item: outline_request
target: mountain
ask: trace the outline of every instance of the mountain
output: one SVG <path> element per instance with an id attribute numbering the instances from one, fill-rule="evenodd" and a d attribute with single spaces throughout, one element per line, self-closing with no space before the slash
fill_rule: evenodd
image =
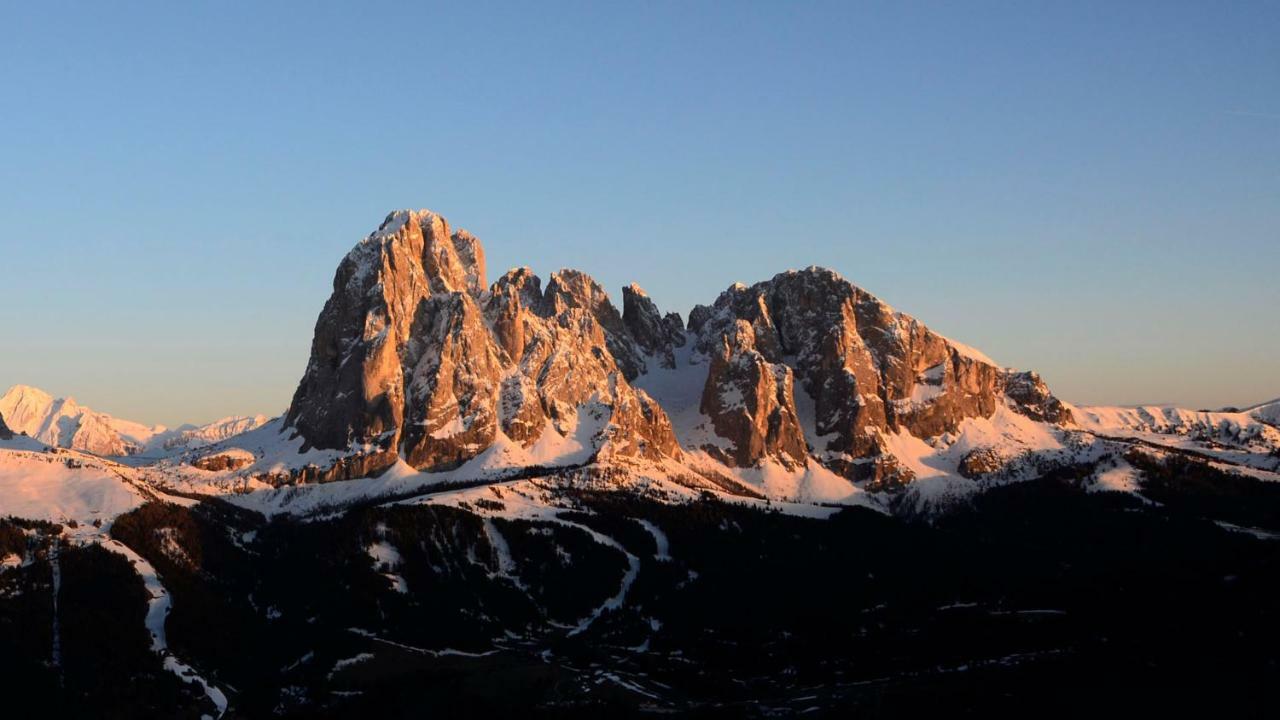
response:
<path id="1" fill-rule="evenodd" d="M 115 517 L 139 506 L 156 495 L 135 478 L 129 469 L 88 453 L 44 447 L 28 438 L 26 445 L 0 445 L 0 517 L 13 517 L 52 522 L 73 522 L 91 525 L 95 521 L 108 523 Z"/>
<path id="2" fill-rule="evenodd" d="M 965 420 L 992 417 L 1001 406 L 1033 420 L 1063 425 L 1072 417 L 1035 374 L 1003 370 L 986 358 L 933 332 L 917 320 L 896 310 L 827 269 L 812 268 L 783 274 L 748 288 L 738 284 L 721 294 L 712 307 L 697 306 L 689 316 L 694 348 L 711 359 L 700 405 L 716 435 L 732 442 L 732 451 L 719 453 L 712 443 L 705 448 L 730 465 L 753 466 L 764 460 L 803 466 L 813 460 L 851 480 L 909 482 L 915 475 L 893 456 L 887 436 L 908 433 L 921 439 L 956 432 Z M 796 393 L 805 395 L 805 413 L 796 408 Z"/>
<path id="3" fill-rule="evenodd" d="M 310 359 L 281 429 L 298 443 L 276 454 L 270 440 L 241 448 L 262 459 L 246 472 L 270 470 L 273 484 L 291 481 L 281 471 L 310 480 L 352 479 L 379 473 L 400 462 L 419 472 L 440 473 L 467 468 L 495 475 L 526 468 L 607 465 L 662 476 L 689 487 L 790 499 L 840 500 L 860 493 L 859 483 L 893 487 L 933 473 L 900 452 L 901 439 L 963 434 L 967 423 L 1069 425 L 1072 415 L 1035 374 L 1002 369 L 981 354 L 935 333 L 828 270 L 817 268 L 788 272 L 751 287 L 736 285 L 691 313 L 687 329 L 677 313 L 663 314 L 638 285 L 624 287 L 621 313 L 595 279 L 575 269 L 553 273 L 545 284 L 527 268 L 515 269 L 487 285 L 483 247 L 475 237 L 426 210 L 394 212 L 340 262 L 332 293 L 317 321 Z"/>
<path id="4" fill-rule="evenodd" d="M 0 399 L 0 416 L 8 418 L 13 431 L 23 433 L 52 446 L 77 450 L 105 457 L 136 455 L 160 455 L 207 445 L 260 426 L 268 420 L 264 415 L 225 418 L 205 425 L 185 425 L 171 430 L 161 426 L 148 426 L 94 411 L 77 403 L 74 398 L 56 398 L 41 389 L 23 385 L 13 385 Z"/>
<path id="5" fill-rule="evenodd" d="M 453 232 L 442 217 L 427 211 L 391 213 L 378 230 L 356 246 L 339 266 L 333 292 L 317 322 L 311 358 L 284 422 L 314 448 L 340 450 L 357 445 L 370 448 L 357 465 L 359 475 L 389 467 L 397 458 L 422 471 L 450 470 L 494 448 L 509 452 L 521 464 L 572 464 L 595 458 L 679 459 L 679 449 L 664 412 L 650 397 L 629 385 L 643 363 L 623 320 L 601 287 L 587 275 L 569 269 L 552 275 L 545 289 L 528 269 L 514 270 L 486 287 L 484 253 L 477 239 L 464 231 Z"/>
<path id="6" fill-rule="evenodd" d="M 1280 398 L 1266 403 L 1259 404 L 1245 410 L 1251 417 L 1276 427 L 1280 427 Z"/>
<path id="7" fill-rule="evenodd" d="M 1072 411 L 1080 428 L 1104 436 L 1137 439 L 1151 444 L 1183 448 L 1237 464 L 1275 470 L 1279 466 L 1274 462 L 1280 445 L 1280 428 L 1270 421 L 1275 403 L 1261 405 L 1241 411 L 1217 411 L 1191 410 L 1166 406 L 1111 407 L 1073 407 Z"/>
<path id="8" fill-rule="evenodd" d="M 106 456 L 119 456 L 139 452 L 147 440 L 164 428 L 154 428 L 119 420 L 79 405 L 74 398 L 55 398 L 42 390 L 24 385 L 14 385 L 0 399 L 0 413 L 6 417 L 12 429 L 54 446 L 75 449 Z"/>
<path id="9" fill-rule="evenodd" d="M 230 416 L 202 425 L 184 425 L 172 430 L 157 433 L 147 445 L 146 453 L 163 453 L 186 449 L 194 449 L 213 444 L 255 429 L 264 425 L 271 419 L 266 416 L 260 414 L 249 416 Z"/>
<path id="10" fill-rule="evenodd" d="M 184 487 L 198 492 L 236 493 L 232 501 L 267 512 L 307 512 L 357 500 L 410 494 L 433 485 L 495 481 L 582 469 L 608 473 L 617 487 L 658 488 L 675 496 L 705 491 L 785 502 L 864 505 L 901 513 L 938 513 L 992 487 L 1082 465 L 1117 462 L 1135 443 L 1197 453 L 1235 466 L 1273 473 L 1280 467 L 1278 431 L 1249 414 L 1162 411 L 1158 422 L 1133 409 L 1075 407 L 1056 399 L 1037 373 L 1003 368 L 979 351 L 937 333 L 831 271 L 815 267 L 782 273 L 754 285 L 736 284 L 682 318 L 659 308 L 635 283 L 623 288 L 621 312 L 598 282 L 579 270 L 560 270 L 545 283 L 528 268 L 517 268 L 488 283 L 481 241 L 431 211 L 395 211 L 341 260 L 330 296 L 317 319 L 309 361 L 286 415 L 247 433 L 178 455 L 164 472 Z M 1123 486 L 1117 472 L 1099 473 L 1094 482 Z"/>
<path id="11" fill-rule="evenodd" d="M 1066 713 L 1274 716 L 1280 630 L 1274 605 L 1280 582 L 1280 435 L 1271 403 L 1237 411 L 1077 406 L 1058 400 L 1036 373 L 1004 368 L 977 350 L 941 335 L 829 270 L 812 267 L 729 288 L 682 319 L 630 284 L 617 305 L 591 276 L 566 268 L 543 280 L 525 267 L 488 281 L 481 242 L 430 211 L 396 211 L 342 259 L 316 326 L 309 358 L 287 413 L 170 430 L 129 425 L 28 388 L 14 388 L 0 404 L 0 421 L 46 433 L 0 441 L 0 655 L 9 660 L 0 687 L 11 713 L 60 717 L 512 717 L 634 717 L 919 716 L 944 707 L 984 717 Z M 125 446 L 136 454 L 116 460 L 93 454 Z"/>

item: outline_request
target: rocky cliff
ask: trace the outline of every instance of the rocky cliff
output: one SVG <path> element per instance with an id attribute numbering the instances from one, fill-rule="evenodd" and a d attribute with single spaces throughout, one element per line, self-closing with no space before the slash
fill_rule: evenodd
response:
<path id="1" fill-rule="evenodd" d="M 753 286 L 734 285 L 719 296 L 713 306 L 698 306 L 689 316 L 696 349 L 712 358 L 701 409 L 710 417 L 718 433 L 736 443 L 727 460 L 745 467 L 770 457 L 785 465 L 804 464 L 807 444 L 814 460 L 852 480 L 874 479 L 898 470 L 885 454 L 884 435 L 904 431 L 922 439 L 953 432 L 965 418 L 990 417 L 1001 403 L 1035 420 L 1058 424 L 1070 421 L 1070 413 L 1050 394 L 1037 375 L 1004 370 L 976 352 L 934 333 L 917 320 L 894 309 L 829 270 L 814 267 L 785 273 Z M 807 437 L 795 397 L 802 392 L 811 425 Z"/>
<path id="2" fill-rule="evenodd" d="M 483 250 L 475 238 L 428 211 L 398 211 L 350 252 L 338 268 L 332 295 L 317 322 L 310 361 L 285 420 L 312 447 L 330 449 L 361 448 L 381 455 L 387 465 L 399 457 L 417 469 L 434 471 L 454 468 L 497 444 L 514 444 L 531 452 L 531 461 L 554 463 L 569 460 L 680 457 L 679 447 L 663 409 L 627 381 L 645 370 L 645 357 L 602 287 L 585 274 L 570 269 L 552 274 L 545 290 L 529 269 L 512 270 L 486 288 Z"/>
<path id="3" fill-rule="evenodd" d="M 310 359 L 283 425 L 304 439 L 303 449 L 349 451 L 351 472 L 372 473 L 400 459 L 423 471 L 451 470 L 495 448 L 530 465 L 562 465 L 589 462 L 686 462 L 685 450 L 700 450 L 725 467 L 749 468 L 772 462 L 793 471 L 817 464 L 850 480 L 911 480 L 887 450 L 886 438 L 901 432 L 926 439 L 954 432 L 965 419 L 990 417 L 1002 405 L 1038 422 L 1068 424 L 1071 415 L 1034 374 L 1004 370 L 977 352 L 942 337 L 830 271 L 818 268 L 782 273 L 763 283 L 730 287 L 711 305 L 694 308 L 687 330 L 677 314 L 664 315 L 638 285 L 623 288 L 621 313 L 601 285 L 585 273 L 568 269 L 551 274 L 546 285 L 528 268 L 514 269 L 486 286 L 484 252 L 478 240 L 430 211 L 396 211 L 351 251 L 338 267 L 332 295 L 318 318 Z M 632 382 L 652 371 L 703 373 L 698 409 L 716 440 L 709 442 L 676 435 L 666 409 Z"/>

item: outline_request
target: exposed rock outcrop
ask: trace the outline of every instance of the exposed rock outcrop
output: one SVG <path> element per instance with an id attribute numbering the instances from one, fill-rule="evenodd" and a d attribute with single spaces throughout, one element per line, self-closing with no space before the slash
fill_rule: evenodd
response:
<path id="1" fill-rule="evenodd" d="M 674 349 L 685 345 L 685 334 L 683 324 L 679 315 L 675 313 L 668 313 L 665 317 L 660 314 L 656 305 L 640 287 L 634 283 L 623 288 L 623 321 L 632 339 L 643 352 L 656 358 L 661 367 L 675 368 Z"/>
<path id="2" fill-rule="evenodd" d="M 9 440 L 13 438 L 14 434 L 10 429 L 5 422 L 2 414 L 0 414 L 0 440 Z"/>
<path id="3" fill-rule="evenodd" d="M 356 444 L 392 447 L 398 444 L 404 428 L 406 406 L 418 398 L 406 398 L 406 368 L 414 368 L 421 347 L 411 347 L 411 330 L 430 324 L 432 312 L 442 304 L 432 297 L 458 295 L 455 306 L 463 306 L 485 286 L 483 253 L 470 235 L 451 232 L 446 220 L 433 213 L 401 211 L 390 214 L 378 230 L 359 243 L 341 262 L 335 276 L 334 289 L 317 322 L 308 366 L 285 419 L 314 447 L 341 449 Z"/>
<path id="4" fill-rule="evenodd" d="M 560 317 L 570 310 L 583 309 L 601 330 L 605 346 L 628 380 L 632 380 L 644 371 L 645 365 L 638 348 L 628 333 L 621 315 L 609 299 L 603 287 L 588 275 L 577 270 L 565 269 L 552 274 L 543 297 L 542 314 L 546 317 Z"/>
<path id="5" fill-rule="evenodd" d="M 510 271 L 485 290 L 483 252 L 477 239 L 463 231 L 451 232 L 446 221 L 432 212 L 397 211 L 343 260 L 335 277 L 334 292 L 317 321 L 311 359 L 285 420 L 310 446 L 399 457 L 415 468 L 434 471 L 454 468 L 499 443 L 513 443 L 527 449 L 564 446 L 546 433 L 573 440 L 602 459 L 679 457 L 680 449 L 664 411 L 650 398 L 627 382 L 645 370 L 644 357 L 602 287 L 586 274 L 571 269 L 552 274 L 546 290 L 528 268 Z M 532 461 L 555 460 L 539 454 Z"/>
<path id="6" fill-rule="evenodd" d="M 1067 424 L 1073 421 L 1071 412 L 1062 402 L 1052 395 L 1038 374 L 1030 371 L 1024 372 L 1007 372 L 1003 374 L 1003 391 L 1021 413 L 1036 420 L 1057 424 Z"/>
<path id="7" fill-rule="evenodd" d="M 732 333 L 722 336 L 722 343 L 712 356 L 701 402 L 701 411 L 710 418 L 718 435 L 731 441 L 733 449 L 727 452 L 713 444 L 704 448 L 714 456 L 731 465 L 750 466 L 767 455 L 789 468 L 805 466 L 807 454 L 805 439 L 796 414 L 792 371 L 786 364 L 769 362 L 755 347 L 756 339 L 752 325 L 744 320 L 737 320 Z"/>
<path id="8" fill-rule="evenodd" d="M 197 457 L 190 462 L 193 466 L 211 472 L 217 472 L 229 470 L 235 470 L 248 465 L 254 461 L 254 456 L 250 453 L 232 450 L 232 451 L 217 452 Z"/>
<path id="9" fill-rule="evenodd" d="M 1033 419 L 1064 424 L 1071 416 L 1034 375 L 1008 372 L 930 330 L 917 320 L 899 312 L 827 269 L 811 268 L 781 274 L 750 287 L 738 283 L 721 294 L 713 306 L 699 306 L 690 315 L 690 328 L 696 335 L 695 348 L 711 357 L 713 368 L 730 339 L 749 336 L 762 362 L 791 368 L 796 380 L 796 394 L 804 393 L 814 457 L 833 470 L 852 479 L 870 479 L 873 464 L 857 461 L 884 454 L 878 433 L 904 429 L 922 439 L 953 431 L 965 418 L 990 416 L 1002 402 Z M 750 465 L 769 456 L 784 462 L 795 461 L 792 453 L 752 441 L 750 434 L 717 421 L 717 433 L 752 451 L 734 458 L 738 465 Z M 794 403 L 779 412 L 779 417 L 800 415 Z M 747 395 L 763 396 L 770 389 L 763 385 Z"/>
<path id="10" fill-rule="evenodd" d="M 923 439 L 953 432 L 965 419 L 991 416 L 1002 405 L 1042 422 L 1069 423 L 1070 413 L 1034 374 L 1005 371 L 976 352 L 938 335 L 830 271 L 817 268 L 788 272 L 750 287 L 738 284 L 690 313 L 687 331 L 678 314 L 665 315 L 636 284 L 623 288 L 621 313 L 598 282 L 571 268 L 553 273 L 545 285 L 529 268 L 512 269 L 486 288 L 483 249 L 475 238 L 428 211 L 396 211 L 347 255 L 338 268 L 332 294 L 317 322 L 311 358 L 283 425 L 303 437 L 305 447 L 341 451 L 343 461 L 311 470 L 306 479 L 329 480 L 377 471 L 401 459 L 418 470 L 454 469 L 493 448 L 508 462 L 547 465 L 686 459 L 664 407 L 630 383 L 649 372 L 706 373 L 695 408 L 707 419 L 684 441 L 729 466 L 752 467 L 768 461 L 796 471 L 816 462 L 848 479 L 891 488 L 911 481 L 914 473 L 894 456 L 891 445 L 902 431 Z"/>
<path id="11" fill-rule="evenodd" d="M 958 471 L 964 478 L 977 479 L 994 473 L 1004 468 L 1009 460 L 998 448 L 977 448 L 965 454 L 959 464 Z"/>

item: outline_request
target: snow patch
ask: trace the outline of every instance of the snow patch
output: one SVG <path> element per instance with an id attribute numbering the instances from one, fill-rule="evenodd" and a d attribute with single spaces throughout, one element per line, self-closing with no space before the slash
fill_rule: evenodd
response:
<path id="1" fill-rule="evenodd" d="M 152 637 L 152 651 L 163 657 L 163 667 L 186 683 L 197 683 L 202 687 L 207 697 L 217 708 L 219 718 L 227 711 L 228 702 L 224 692 L 209 683 L 190 666 L 182 662 L 168 650 L 165 629 L 165 622 L 171 606 L 170 596 L 161 583 L 155 568 L 138 554 L 116 539 L 98 542 L 102 547 L 122 555 L 128 559 L 142 578 L 146 589 L 150 597 L 145 625 Z"/>
<path id="2" fill-rule="evenodd" d="M 653 538 L 656 546 L 655 560 L 666 562 L 672 559 L 669 553 L 669 541 L 665 533 L 655 524 L 650 521 L 643 519 L 635 519 Z"/>

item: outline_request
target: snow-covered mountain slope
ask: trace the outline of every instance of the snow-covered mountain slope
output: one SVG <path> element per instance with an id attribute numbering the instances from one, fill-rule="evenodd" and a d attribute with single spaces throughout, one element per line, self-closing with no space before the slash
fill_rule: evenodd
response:
<path id="1" fill-rule="evenodd" d="M 259 414 L 251 416 L 229 416 L 204 425 L 185 425 L 158 433 L 151 438 L 141 453 L 148 456 L 170 455 L 176 452 L 204 447 L 255 429 L 264 425 L 271 420 L 267 416 Z"/>
<path id="2" fill-rule="evenodd" d="M 46 447 L 31 438 L 18 437 L 8 441 L 0 441 L 0 517 L 9 516 L 65 523 L 71 521 L 81 524 L 106 523 L 116 516 L 138 506 L 155 495 L 130 476 L 129 469 L 88 454 Z"/>
<path id="3" fill-rule="evenodd" d="M 148 501 L 159 500 L 188 506 L 198 501 L 168 494 L 165 489 L 174 485 L 166 480 L 167 474 L 150 467 L 137 467 L 83 451 L 52 446 L 26 435 L 16 434 L 0 438 L 0 518 L 11 516 L 28 519 L 99 526 L 105 531 L 115 517 Z"/>
<path id="4" fill-rule="evenodd" d="M 204 425 L 184 425 L 172 430 L 160 425 L 150 426 L 100 413 L 77 403 L 73 397 L 57 398 L 40 389 L 24 385 L 13 385 L 0 399 L 0 412 L 13 432 L 25 434 L 49 445 L 82 451 L 105 457 L 115 457 L 131 455 L 160 456 L 207 445 L 262 425 L 269 419 L 262 415 L 229 417 Z"/>
<path id="5" fill-rule="evenodd" d="M 1260 404 L 1246 409 L 1242 411 L 1248 414 L 1252 417 L 1258 420 L 1276 427 L 1280 427 L 1280 398 L 1269 402 Z"/>
<path id="6" fill-rule="evenodd" d="M 40 389 L 23 385 L 14 385 L 0 399 L 0 413 L 14 432 L 24 433 L 45 443 L 58 447 L 69 448 L 106 456 L 116 456 L 137 453 L 155 434 L 165 429 L 120 420 L 80 405 L 72 398 L 56 398 Z"/>
<path id="7" fill-rule="evenodd" d="M 1108 406 L 1072 406 L 1072 413 L 1081 429 L 1100 436 L 1128 438 L 1152 444 L 1201 453 L 1220 460 L 1273 471 L 1280 469 L 1280 430 L 1264 421 L 1272 404 L 1237 412 L 1217 412 L 1185 409 L 1167 406 L 1120 407 Z"/>

